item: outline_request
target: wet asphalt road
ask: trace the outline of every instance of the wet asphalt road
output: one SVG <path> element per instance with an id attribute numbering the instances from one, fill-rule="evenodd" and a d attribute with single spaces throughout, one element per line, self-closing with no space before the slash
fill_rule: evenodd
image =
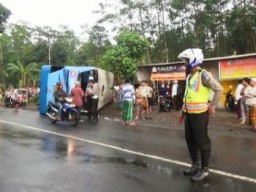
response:
<path id="1" fill-rule="evenodd" d="M 167 191 L 178 192 L 213 192 L 217 191 L 242 192 L 256 192 L 256 137 L 230 136 L 212 133 L 210 135 L 212 140 L 211 175 L 206 181 L 198 183 L 192 183 L 188 177 L 183 176 L 182 171 L 190 161 L 184 139 L 184 130 L 173 127 L 166 129 L 155 127 L 146 127 L 140 124 L 134 128 L 122 126 L 120 122 L 102 119 L 98 122 L 83 121 L 77 128 L 71 127 L 63 123 L 56 125 L 50 124 L 47 118 L 40 116 L 38 112 L 21 110 L 18 114 L 8 109 L 0 108 L 0 192 L 64 192 L 68 191 L 77 192 L 132 192 L 163 192 Z"/>

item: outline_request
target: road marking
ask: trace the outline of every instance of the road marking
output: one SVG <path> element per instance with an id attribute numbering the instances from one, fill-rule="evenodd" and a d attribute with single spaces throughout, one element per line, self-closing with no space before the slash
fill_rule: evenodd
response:
<path id="1" fill-rule="evenodd" d="M 2 120 L 0 120 L 0 122 L 11 125 L 15 126 L 15 128 L 19 127 L 36 131 L 38 131 L 51 134 L 58 136 L 59 136 L 85 142 L 92 144 L 93 144 L 107 148 L 116 150 L 128 153 L 157 160 L 170 163 L 177 165 L 185 166 L 186 167 L 190 167 L 191 165 L 187 163 L 180 161 L 175 160 L 162 157 L 148 154 L 140 152 L 134 151 L 127 149 L 111 145 L 95 141 L 82 138 L 73 136 L 71 135 L 63 134 L 56 132 L 46 130 L 30 126 Z M 209 169 L 210 172 L 224 176 L 230 177 L 232 178 L 241 180 L 253 183 L 256 183 L 256 179 L 248 177 L 230 173 L 227 172 L 214 169 Z"/>

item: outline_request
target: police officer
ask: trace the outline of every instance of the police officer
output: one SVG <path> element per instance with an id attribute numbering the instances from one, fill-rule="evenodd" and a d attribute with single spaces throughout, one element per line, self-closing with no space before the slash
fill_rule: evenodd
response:
<path id="1" fill-rule="evenodd" d="M 88 117 L 90 120 L 92 116 L 93 118 L 93 120 L 98 120 L 98 105 L 100 94 L 101 91 L 99 86 L 98 83 L 95 82 L 93 77 L 91 75 L 89 78 L 89 83 L 87 85 L 86 91 L 87 99 Z"/>
<path id="2" fill-rule="evenodd" d="M 186 88 L 184 96 L 184 103 L 180 115 L 180 122 L 183 122 L 184 118 L 185 128 L 185 137 L 188 149 L 192 162 L 192 166 L 186 170 L 183 171 L 184 175 L 191 176 L 191 181 L 201 181 L 208 177 L 209 173 L 208 167 L 211 150 L 211 143 L 210 139 L 208 135 L 208 129 L 209 115 L 214 114 L 215 112 L 215 108 L 219 101 L 221 97 L 223 89 L 219 82 L 215 80 L 211 73 L 201 68 L 200 65 L 202 64 L 204 57 L 201 49 L 195 48 L 197 49 L 187 49 L 179 54 L 178 58 L 184 61 L 186 66 L 189 71 L 186 82 Z M 213 92 L 213 99 L 210 98 L 210 93 L 211 89 Z"/>

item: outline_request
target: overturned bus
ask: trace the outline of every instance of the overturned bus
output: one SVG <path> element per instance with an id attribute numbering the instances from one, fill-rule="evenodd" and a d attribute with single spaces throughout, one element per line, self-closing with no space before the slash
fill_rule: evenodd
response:
<path id="1" fill-rule="evenodd" d="M 40 98 L 39 111 L 41 115 L 45 115 L 47 111 L 47 106 L 50 101 L 54 101 L 54 93 L 55 87 L 57 82 L 62 82 L 65 93 L 70 96 L 71 89 L 75 86 L 76 81 L 80 81 L 81 85 L 81 88 L 85 91 L 87 85 L 89 81 L 89 77 L 93 75 L 95 82 L 97 82 L 101 89 L 101 93 L 99 99 L 98 109 L 102 108 L 102 107 L 111 102 L 112 98 L 112 88 L 114 80 L 114 76 L 113 73 L 107 71 L 99 68 L 87 66 L 78 67 L 76 66 L 66 66 L 62 67 L 49 65 L 43 65 L 41 70 L 40 89 Z"/>

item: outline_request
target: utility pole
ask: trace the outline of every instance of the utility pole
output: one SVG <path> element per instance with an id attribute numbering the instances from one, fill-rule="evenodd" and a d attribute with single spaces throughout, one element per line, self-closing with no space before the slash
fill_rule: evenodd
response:
<path id="1" fill-rule="evenodd" d="M 50 35 L 48 32 L 47 36 L 48 34 L 47 39 L 48 37 L 48 64 L 51 64 L 51 42 Z"/>

